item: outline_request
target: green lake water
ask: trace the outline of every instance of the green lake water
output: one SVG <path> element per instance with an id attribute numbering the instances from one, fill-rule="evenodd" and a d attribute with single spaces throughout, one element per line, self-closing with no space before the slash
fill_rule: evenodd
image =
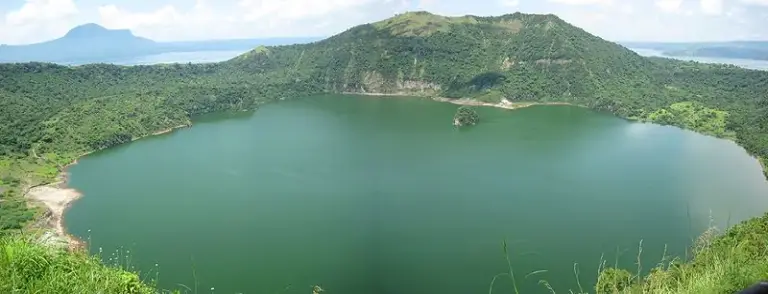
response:
<path id="1" fill-rule="evenodd" d="M 733 143 L 670 127 L 630 122 L 582 108 L 563 106 L 538 106 L 513 111 L 488 108 L 478 109 L 482 122 L 477 126 L 458 130 L 451 125 L 456 105 L 416 99 L 337 96 L 322 96 L 270 104 L 252 113 L 220 114 L 198 118 L 194 127 L 146 139 L 87 156 L 71 169 L 70 185 L 85 195 L 66 212 L 65 225 L 72 234 L 90 240 L 91 251 L 109 261 L 118 250 L 147 278 L 158 278 L 162 288 L 178 288 L 180 283 L 200 293 L 311 293 L 311 285 L 321 285 L 328 294 L 420 294 L 487 293 L 491 278 L 506 269 L 501 243 L 506 238 L 521 293 L 547 293 L 537 281 L 546 280 L 560 293 L 578 289 L 573 267 L 576 262 L 583 288 L 592 287 L 600 258 L 634 269 L 638 243 L 643 242 L 643 271 L 660 260 L 666 244 L 670 254 L 684 255 L 686 246 L 713 221 L 721 228 L 768 211 L 768 186 L 756 161 Z M 499 279 L 493 293 L 513 293 L 508 279 Z M 547 272 L 526 276 L 537 269 Z"/>

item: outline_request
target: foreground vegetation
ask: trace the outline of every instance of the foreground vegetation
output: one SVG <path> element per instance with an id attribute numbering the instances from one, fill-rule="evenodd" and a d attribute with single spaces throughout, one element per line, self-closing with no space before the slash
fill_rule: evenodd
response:
<path id="1" fill-rule="evenodd" d="M 384 21 L 357 27 L 317 43 L 275 47 L 261 47 L 229 61 L 212 64 L 182 64 L 130 67 L 100 64 L 71 67 L 42 63 L 0 64 L 0 235 L 23 228 L 41 214 L 22 199 L 27 188 L 53 181 L 63 167 L 82 154 L 114 146 L 170 128 L 189 124 L 193 115 L 224 110 L 251 110 L 271 101 L 328 92 L 371 92 L 475 99 L 490 102 L 562 102 L 610 112 L 625 118 L 683 127 L 706 134 L 735 140 L 764 164 L 768 155 L 768 72 L 747 70 L 731 66 L 702 64 L 657 58 L 644 58 L 616 44 L 602 40 L 551 15 L 512 14 L 496 17 L 444 17 L 421 12 L 400 15 Z M 690 263 L 676 263 L 643 279 L 633 276 L 619 288 L 641 291 L 652 285 L 668 285 L 650 290 L 673 293 L 726 291 L 713 283 L 725 281 L 728 289 L 742 287 L 766 271 L 748 260 L 764 261 L 766 255 L 752 237 L 768 233 L 765 217 L 737 227 L 700 251 Z M 46 264 L 55 269 L 51 260 L 97 270 L 91 258 L 81 255 L 49 254 L 50 259 L 28 259 L 31 264 Z M 43 249 L 11 238 L 4 252 L 17 252 L 17 247 L 36 252 Z M 610 269 L 603 275 L 622 282 L 627 273 Z M 48 281 L 47 270 L 33 276 Z"/>
<path id="2" fill-rule="evenodd" d="M 140 294 L 159 293 L 154 288 L 141 281 L 138 274 L 127 271 L 122 268 L 122 258 L 116 255 L 110 259 L 111 265 L 105 265 L 100 258 L 88 255 L 84 252 L 78 252 L 72 253 L 55 249 L 41 245 L 27 237 L 14 236 L 0 239 L 0 293 L 101 293 Z"/>
<path id="3" fill-rule="evenodd" d="M 757 282 L 768 279 L 768 215 L 748 220 L 729 229 L 724 234 L 718 235 L 716 229 L 710 229 L 697 239 L 692 248 L 693 258 L 689 261 L 674 257 L 662 257 L 658 265 L 646 276 L 631 273 L 627 270 L 608 267 L 602 269 L 597 282 L 596 293 L 735 293 Z"/>

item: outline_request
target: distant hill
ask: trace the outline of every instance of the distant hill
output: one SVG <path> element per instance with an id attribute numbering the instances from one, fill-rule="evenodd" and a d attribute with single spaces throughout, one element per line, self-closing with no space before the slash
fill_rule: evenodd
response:
<path id="1" fill-rule="evenodd" d="M 472 97 L 497 103 L 502 96 L 512 101 L 565 101 L 595 105 L 613 100 L 600 98 L 626 97 L 627 104 L 643 93 L 654 95 L 663 91 L 663 86 L 649 83 L 655 63 L 619 45 L 602 39 L 570 24 L 554 15 L 516 13 L 493 17 L 464 16 L 460 17 L 448 17 L 422 12 L 409 12 L 378 22 L 357 26 L 337 35 L 316 43 L 256 49 L 228 62 L 245 70 L 256 72 L 291 69 L 299 79 L 316 81 L 317 91 L 346 92 L 429 93 L 446 97 Z M 626 87 L 626 79 L 639 83 L 637 88 Z M 619 105 L 603 105 L 608 109 Z M 622 105 L 627 110 L 635 107 Z"/>
<path id="2" fill-rule="evenodd" d="M 659 50 L 663 55 L 685 57 L 707 57 L 732 58 L 762 60 L 768 60 L 768 41 L 734 41 L 732 42 L 712 42 L 690 43 L 673 43 L 651 42 L 623 42 L 622 45 L 632 48 Z"/>
<path id="3" fill-rule="evenodd" d="M 60 38 L 36 44 L 0 47 L 0 62 L 12 62 L 45 61 L 53 62 L 68 61 L 76 61 L 84 59 L 97 60 L 106 58 L 159 53 L 155 41 L 135 36 L 128 30 L 110 30 L 95 24 L 86 24 L 74 28 Z"/>
<path id="4" fill-rule="evenodd" d="M 39 43 L 26 45 L 0 45 L 0 62 L 33 62 L 81 63 L 102 62 L 107 62 L 118 59 L 170 52 L 208 51 L 213 50 L 246 50 L 261 45 L 282 45 L 315 41 L 319 38 L 283 38 L 261 39 L 222 40 L 183 42 L 156 42 L 152 40 L 136 36 L 129 30 L 110 30 L 96 24 L 85 24 L 72 29 L 61 38 Z"/>

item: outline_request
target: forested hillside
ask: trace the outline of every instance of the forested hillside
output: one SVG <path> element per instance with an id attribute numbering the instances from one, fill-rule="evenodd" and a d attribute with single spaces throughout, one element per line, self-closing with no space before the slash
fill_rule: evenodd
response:
<path id="1" fill-rule="evenodd" d="M 763 158 L 768 157 L 768 72 L 746 70 L 731 66 L 700 64 L 662 59 L 644 58 L 621 46 L 601 39 L 567 23 L 553 15 L 512 14 L 495 17 L 446 17 L 415 11 L 375 23 L 358 26 L 325 40 L 308 44 L 259 48 L 226 62 L 214 64 L 184 64 L 128 67 L 102 64 L 68 67 L 42 63 L 2 64 L 0 68 L 0 188 L 4 192 L 0 207 L 0 229 L 17 228 L 31 216 L 22 209 L 19 196 L 24 188 L 49 181 L 58 173 L 58 168 L 84 153 L 116 145 L 165 129 L 190 123 L 190 117 L 196 114 L 229 109 L 253 109 L 265 102 L 325 92 L 375 92 L 452 97 L 469 97 L 485 101 L 566 102 L 612 112 L 622 117 L 679 126 L 718 136 L 733 138 L 750 152 Z"/>
<path id="2" fill-rule="evenodd" d="M 230 66 L 248 74 L 277 72 L 294 77 L 293 85 L 299 85 L 312 92 L 376 92 L 454 97 L 469 97 L 495 103 L 503 98 L 515 102 L 566 102 L 612 112 L 622 117 L 679 126 L 711 135 L 734 139 L 751 153 L 763 158 L 768 157 L 768 72 L 742 69 L 734 66 L 702 64 L 658 58 L 644 58 L 621 46 L 601 39 L 567 23 L 554 15 L 532 15 L 518 13 L 496 17 L 445 17 L 421 12 L 400 15 L 380 22 L 358 26 L 331 38 L 316 43 L 279 47 L 261 47 L 228 62 Z"/>

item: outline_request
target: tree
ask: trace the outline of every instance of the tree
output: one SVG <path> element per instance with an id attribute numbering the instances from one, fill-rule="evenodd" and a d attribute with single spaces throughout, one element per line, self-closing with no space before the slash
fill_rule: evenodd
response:
<path id="1" fill-rule="evenodd" d="M 462 106 L 458 108 L 454 117 L 453 124 L 458 127 L 465 126 L 476 125 L 479 121 L 479 116 L 475 110 L 467 106 Z"/>

